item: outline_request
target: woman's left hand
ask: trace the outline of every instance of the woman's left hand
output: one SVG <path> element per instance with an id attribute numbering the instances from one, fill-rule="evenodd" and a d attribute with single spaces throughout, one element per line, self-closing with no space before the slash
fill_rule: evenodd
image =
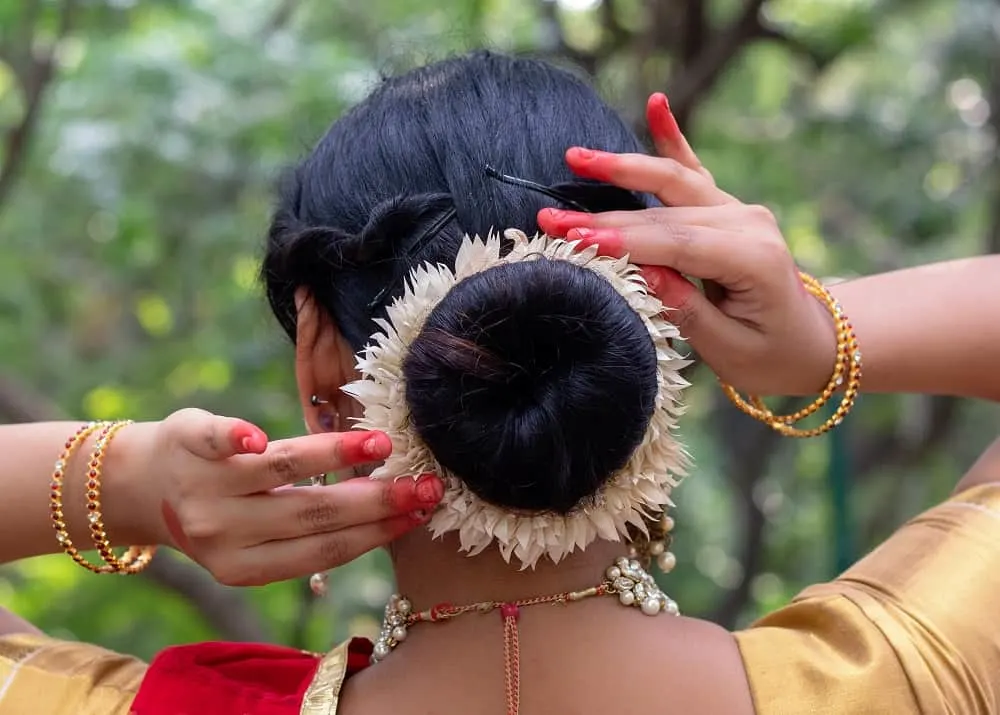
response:
<path id="1" fill-rule="evenodd" d="M 642 267 L 648 284 L 670 310 L 669 316 L 692 346 L 720 378 L 742 390 L 758 394 L 807 394 L 822 388 L 833 369 L 836 340 L 833 325 L 821 304 L 804 291 L 795 263 L 772 213 L 763 206 L 747 205 L 717 187 L 680 132 L 662 95 L 653 95 L 648 106 L 648 120 L 660 157 L 635 154 L 613 154 L 581 148 L 567 150 L 567 163 L 577 175 L 656 196 L 665 206 L 646 210 L 593 214 L 547 209 L 538 214 L 538 225 L 548 234 L 596 246 L 603 255 L 626 256 Z M 703 280 L 703 293 L 685 275 Z"/>
<path id="2" fill-rule="evenodd" d="M 326 487 L 290 487 L 317 474 L 330 473 L 383 460 L 392 451 L 389 437 L 380 432 L 353 431 L 317 434 L 270 442 L 261 430 L 248 422 L 186 408 L 157 423 L 141 423 L 123 431 L 111 452 L 120 455 L 114 470 L 142 476 L 130 478 L 132 494 L 118 498 L 119 510 L 129 510 L 128 501 L 147 504 L 135 514 L 148 523 L 127 530 L 134 535 L 140 532 L 155 543 L 171 544 L 201 564 L 222 584 L 237 586 L 260 585 L 336 568 L 426 522 L 443 494 L 443 484 L 431 474 L 417 480 L 379 481 L 362 478 L 345 480 Z"/>

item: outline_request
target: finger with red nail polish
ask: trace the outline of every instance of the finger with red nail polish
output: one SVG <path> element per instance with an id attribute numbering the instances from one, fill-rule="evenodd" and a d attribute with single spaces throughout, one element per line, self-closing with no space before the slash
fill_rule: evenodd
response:
<path id="1" fill-rule="evenodd" d="M 582 177 L 605 181 L 609 180 L 614 167 L 616 155 L 611 153 L 578 147 L 573 147 L 566 151 L 566 160 L 570 168 L 577 174 Z"/>
<path id="2" fill-rule="evenodd" d="M 538 213 L 537 220 L 540 228 L 546 235 L 557 237 L 565 237 L 568 231 L 574 228 L 590 226 L 594 215 L 582 212 L 553 209 L 543 209 Z"/>
<path id="3" fill-rule="evenodd" d="M 710 172 L 704 167 L 681 131 L 676 119 L 671 110 L 666 96 L 661 93 L 655 93 L 649 99 L 647 106 L 647 121 L 658 156 L 676 161 L 685 167 L 701 174 L 707 178 L 712 178 Z"/>
<path id="4" fill-rule="evenodd" d="M 444 493 L 444 486 L 442 481 L 433 474 L 423 474 L 416 480 L 409 478 L 402 478 L 395 481 L 389 486 L 390 492 L 389 502 L 394 513 L 403 513 L 421 509 L 433 509 L 438 505 Z"/>
<path id="5" fill-rule="evenodd" d="M 641 267 L 640 271 L 650 290 L 666 307 L 673 307 L 686 305 L 691 297 L 691 293 L 697 290 L 696 286 L 677 271 L 666 267 L 646 265 Z"/>
<path id="6" fill-rule="evenodd" d="M 608 229 L 575 228 L 568 232 L 566 238 L 570 241 L 579 241 L 581 247 L 597 246 L 599 255 L 621 258 L 626 254 L 623 235 L 619 231 Z"/>
<path id="7" fill-rule="evenodd" d="M 676 142 L 683 138 L 676 120 L 670 109 L 667 97 L 661 93 L 654 93 L 649 99 L 647 106 L 647 119 L 651 135 L 655 141 Z"/>
<path id="8" fill-rule="evenodd" d="M 261 429 L 250 423 L 238 419 L 231 429 L 230 439 L 237 454 L 259 454 L 265 451 L 268 443 L 268 439 L 265 433 Z"/>

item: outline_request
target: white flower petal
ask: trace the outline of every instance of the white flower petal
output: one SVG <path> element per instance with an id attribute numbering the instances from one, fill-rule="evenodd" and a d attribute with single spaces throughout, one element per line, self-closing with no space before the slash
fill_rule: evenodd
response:
<path id="1" fill-rule="evenodd" d="M 362 379 L 345 386 L 342 390 L 363 405 L 364 417 L 354 421 L 354 428 L 386 431 L 393 443 L 393 453 L 371 478 L 392 479 L 434 472 L 446 481 L 445 495 L 427 527 L 435 539 L 457 530 L 461 550 L 474 556 L 495 542 L 506 561 L 515 556 L 524 568 L 533 568 L 544 555 L 556 563 L 577 549 L 584 549 L 597 538 L 618 541 L 627 535 L 629 523 L 645 532 L 643 515 L 674 506 L 669 494 L 685 475 L 691 458 L 673 435 L 683 408 L 680 397 L 687 383 L 678 372 L 689 363 L 670 344 L 681 339 L 677 327 L 663 318 L 664 305 L 649 292 L 640 271 L 625 258 L 598 257 L 595 245 L 577 251 L 578 244 L 543 236 L 528 237 L 520 231 L 509 230 L 503 234 L 515 244 L 505 257 L 500 258 L 501 233 L 491 233 L 486 240 L 466 237 L 457 253 L 454 272 L 444 265 L 418 265 L 406 279 L 403 294 L 387 308 L 387 318 L 375 321 L 381 330 L 356 360 Z M 608 280 L 643 320 L 656 349 L 658 394 L 645 438 L 624 468 L 611 478 L 600 493 L 568 514 L 518 515 L 486 503 L 470 492 L 459 478 L 443 469 L 409 424 L 401 366 L 409 346 L 438 302 L 462 279 L 506 262 L 547 259 L 568 261 L 589 268 Z"/>

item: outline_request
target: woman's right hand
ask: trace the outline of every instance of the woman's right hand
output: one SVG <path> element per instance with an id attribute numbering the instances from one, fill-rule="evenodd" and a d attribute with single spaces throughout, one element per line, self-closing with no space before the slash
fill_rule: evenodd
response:
<path id="1" fill-rule="evenodd" d="M 161 422 L 137 424 L 121 433 L 121 470 L 146 474 L 136 485 L 132 503 L 145 502 L 145 518 L 157 524 L 146 528 L 162 543 L 171 544 L 201 564 L 222 584 L 237 586 L 261 585 L 338 567 L 426 522 L 443 494 L 443 484 L 431 474 L 418 480 L 378 481 L 365 478 L 350 479 L 325 487 L 289 487 L 316 474 L 329 473 L 382 460 L 392 450 L 389 438 L 383 433 L 357 431 L 317 434 L 270 442 L 260 429 L 242 420 L 217 416 L 200 410 L 188 409 L 177 412 Z"/>
<path id="2" fill-rule="evenodd" d="M 565 155 L 570 168 L 580 176 L 655 195 L 665 207 L 637 211 L 590 214 L 550 209 L 541 210 L 537 221 L 544 232 L 597 247 L 602 255 L 628 255 L 631 261 L 641 265 L 648 284 L 670 310 L 669 316 L 692 346 L 721 379 L 744 391 L 764 395 L 817 393 L 827 383 L 835 362 L 836 342 L 833 323 L 822 304 L 806 292 L 773 214 L 764 207 L 745 204 L 718 188 L 679 131 L 663 95 L 653 95 L 648 106 L 648 120 L 660 157 L 635 154 L 614 154 L 573 147 Z M 701 291 L 685 275 L 704 281 Z"/>

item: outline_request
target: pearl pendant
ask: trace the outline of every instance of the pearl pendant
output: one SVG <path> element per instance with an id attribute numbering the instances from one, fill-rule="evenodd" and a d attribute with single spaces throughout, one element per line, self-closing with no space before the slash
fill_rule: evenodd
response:
<path id="1" fill-rule="evenodd" d="M 321 597 L 326 595 L 328 591 L 328 574 L 321 572 L 319 573 L 315 573 L 310 577 L 309 582 L 310 588 L 315 595 Z"/>
<path id="2" fill-rule="evenodd" d="M 666 551 L 657 556 L 657 566 L 665 573 L 669 573 L 676 567 L 676 557 L 672 552 Z"/>

